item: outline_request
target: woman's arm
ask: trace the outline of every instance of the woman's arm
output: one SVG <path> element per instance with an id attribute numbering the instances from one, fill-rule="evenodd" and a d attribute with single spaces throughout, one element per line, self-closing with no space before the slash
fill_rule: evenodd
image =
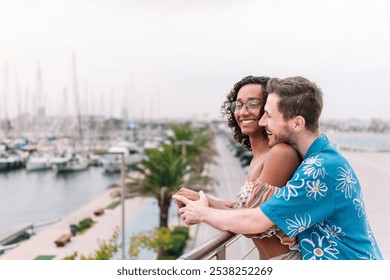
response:
<path id="1" fill-rule="evenodd" d="M 234 201 L 225 200 L 209 195 L 207 195 L 209 206 L 213 208 L 220 209 L 230 209 L 234 206 Z M 181 188 L 176 194 L 176 195 L 180 195 L 190 200 L 194 201 L 199 199 L 199 193 L 196 191 L 191 190 L 186 188 Z M 185 205 L 180 201 L 176 200 L 176 204 L 177 203 L 179 207 L 183 207 Z"/>

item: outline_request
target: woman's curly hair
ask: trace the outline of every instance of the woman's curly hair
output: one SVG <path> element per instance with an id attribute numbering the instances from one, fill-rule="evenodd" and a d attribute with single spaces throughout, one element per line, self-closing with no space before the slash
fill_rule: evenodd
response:
<path id="1" fill-rule="evenodd" d="M 222 117 L 227 116 L 228 125 L 231 129 L 233 131 L 233 135 L 234 139 L 244 147 L 251 151 L 252 150 L 251 145 L 249 140 L 249 136 L 243 134 L 235 118 L 234 113 L 231 109 L 231 102 L 236 101 L 238 92 L 242 87 L 248 84 L 259 84 L 262 86 L 263 96 L 263 101 L 261 105 L 260 112 L 260 118 L 264 113 L 264 107 L 266 99 L 267 99 L 268 93 L 266 88 L 267 82 L 270 78 L 265 76 L 250 76 L 243 77 L 239 82 L 238 81 L 227 95 L 227 98 L 221 106 Z M 263 136 L 266 137 L 266 134 Z"/>

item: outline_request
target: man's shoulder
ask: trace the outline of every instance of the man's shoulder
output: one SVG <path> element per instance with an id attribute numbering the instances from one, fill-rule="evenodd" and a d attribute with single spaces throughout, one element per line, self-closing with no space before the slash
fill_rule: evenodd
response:
<path id="1" fill-rule="evenodd" d="M 336 148 L 331 145 L 327 145 L 326 147 L 317 152 L 312 154 L 304 159 L 303 164 L 303 169 L 305 165 L 312 165 L 317 167 L 318 168 L 326 168 L 326 170 L 336 170 L 338 167 L 343 166 L 350 166 L 350 165 L 348 161 Z"/>

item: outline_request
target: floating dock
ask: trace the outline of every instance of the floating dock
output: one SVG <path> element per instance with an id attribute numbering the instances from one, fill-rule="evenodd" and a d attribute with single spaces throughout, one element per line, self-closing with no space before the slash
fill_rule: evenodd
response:
<path id="1" fill-rule="evenodd" d="M 19 224 L 12 227 L 3 232 L 0 233 L 0 245 L 7 245 L 11 244 L 19 238 L 23 237 L 27 234 L 31 233 L 34 229 L 34 225 L 31 223 L 22 223 L 24 224 Z"/>

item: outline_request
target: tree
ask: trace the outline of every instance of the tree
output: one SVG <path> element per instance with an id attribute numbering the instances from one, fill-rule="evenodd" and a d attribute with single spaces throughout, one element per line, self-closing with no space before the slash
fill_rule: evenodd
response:
<path id="1" fill-rule="evenodd" d="M 173 134 L 169 139 L 170 144 L 163 143 L 159 148 L 145 149 L 146 158 L 139 163 L 130 166 L 131 169 L 137 172 L 135 176 L 127 176 L 126 183 L 126 198 L 141 196 L 152 197 L 157 199 L 160 210 L 160 218 L 159 227 L 168 227 L 168 212 L 170 205 L 172 195 L 177 192 L 180 187 L 192 187 L 197 184 L 202 184 L 204 190 L 206 185 L 213 182 L 212 178 L 202 173 L 206 159 L 212 159 L 211 146 L 211 141 L 204 129 L 191 129 L 188 123 L 183 125 L 177 125 L 172 127 Z M 174 142 L 183 140 L 194 143 L 189 146 L 187 152 L 183 155 L 183 150 Z M 210 155 L 203 155 L 208 152 Z"/>
<path id="2" fill-rule="evenodd" d="M 168 143 L 161 144 L 160 148 L 146 149 L 144 150 L 146 158 L 139 163 L 128 166 L 134 171 L 136 175 L 128 175 L 126 179 L 125 188 L 125 194 L 126 198 L 142 196 L 153 197 L 158 201 L 160 211 L 159 216 L 159 227 L 168 227 L 168 212 L 171 202 L 172 195 L 177 192 L 180 187 L 192 187 L 198 184 L 203 184 L 203 186 L 213 181 L 210 177 L 202 173 L 205 161 L 208 157 L 202 154 L 210 151 L 211 147 L 202 147 L 207 145 L 211 145 L 211 141 L 206 137 L 210 137 L 205 133 L 205 130 L 193 129 L 187 124 L 179 126 L 174 126 L 172 130 L 175 133 L 169 139 Z M 181 140 L 184 140 L 192 143 L 184 153 L 181 145 L 174 144 Z M 163 247 L 158 253 L 164 254 Z"/>
<path id="3" fill-rule="evenodd" d="M 174 125 L 171 128 L 173 134 L 167 140 L 175 147 L 176 153 L 187 159 L 191 167 L 191 172 L 189 173 L 188 184 L 186 184 L 194 189 L 204 189 L 206 184 L 213 183 L 214 179 L 204 174 L 206 164 L 214 162 L 213 158 L 217 154 L 213 146 L 213 135 L 208 125 L 202 127 L 192 128 L 189 123 Z"/>
<path id="4" fill-rule="evenodd" d="M 142 160 L 139 164 L 133 165 L 131 168 L 138 173 L 137 177 L 128 177 L 126 184 L 126 193 L 127 197 L 142 196 L 149 196 L 154 197 L 157 199 L 160 210 L 160 220 L 159 227 L 168 227 L 168 211 L 171 201 L 171 196 L 177 191 L 178 187 L 184 184 L 184 176 L 186 171 L 187 161 L 176 155 L 173 146 L 164 143 L 159 149 L 146 149 L 145 151 L 146 159 Z"/>

